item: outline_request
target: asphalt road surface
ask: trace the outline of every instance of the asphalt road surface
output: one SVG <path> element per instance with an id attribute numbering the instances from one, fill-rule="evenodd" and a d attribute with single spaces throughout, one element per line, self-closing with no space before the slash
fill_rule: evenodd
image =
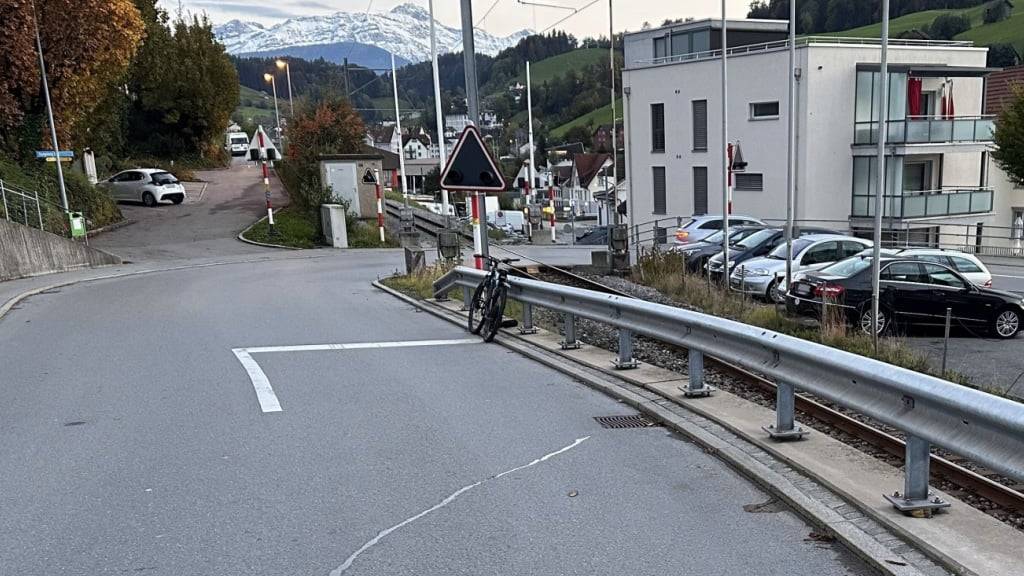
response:
<path id="1" fill-rule="evenodd" d="M 207 265 L 76 284 L 30 297 L 0 320 L 0 351 L 5 396 L 0 411 L 0 574 L 35 575 L 250 575 L 711 574 L 863 575 L 872 573 L 840 545 L 809 540 L 810 526 L 778 503 L 747 513 L 743 506 L 769 501 L 769 496 L 704 451 L 661 428 L 606 430 L 593 417 L 632 413 L 631 409 L 499 346 L 481 344 L 459 328 L 416 310 L 371 287 L 370 281 L 401 266 L 400 251 L 316 252 L 263 259 L 268 251 L 239 243 L 233 235 L 261 213 L 261 196 L 241 167 L 216 173 L 202 202 L 125 212 L 140 221 L 96 240 L 107 249 L 148 262 L 170 260 Z M 209 266 L 211 257 L 237 262 Z"/>

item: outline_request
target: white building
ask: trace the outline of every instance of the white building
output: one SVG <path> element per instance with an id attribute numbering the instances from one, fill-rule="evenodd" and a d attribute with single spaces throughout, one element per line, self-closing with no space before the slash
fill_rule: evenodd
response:
<path id="1" fill-rule="evenodd" d="M 985 167 L 991 142 L 992 118 L 981 116 L 987 50 L 964 42 L 893 41 L 889 51 L 890 81 L 886 198 L 883 212 L 888 239 L 935 244 L 940 224 L 975 225 L 993 220 L 995 206 Z M 660 216 L 722 212 L 721 62 L 715 39 L 720 37 L 720 21 L 704 20 L 627 34 L 624 41 L 625 67 L 623 74 L 630 182 L 629 223 L 646 223 Z M 830 38 L 798 39 L 796 194 L 795 218 L 870 235 L 874 205 L 880 47 L 877 41 Z M 748 169 L 734 178 L 733 212 L 769 219 L 786 218 L 788 53 L 786 40 L 735 47 L 732 31 L 754 37 L 786 34 L 786 21 L 730 21 L 728 140 L 740 143 Z M 951 98 L 954 111 L 941 109 Z"/>
<path id="2" fill-rule="evenodd" d="M 416 135 L 405 135 L 402 137 L 403 143 L 403 151 L 405 159 L 422 159 L 435 157 L 431 153 L 432 145 L 429 136 L 421 133 Z M 436 150 L 436 146 L 432 148 Z"/>

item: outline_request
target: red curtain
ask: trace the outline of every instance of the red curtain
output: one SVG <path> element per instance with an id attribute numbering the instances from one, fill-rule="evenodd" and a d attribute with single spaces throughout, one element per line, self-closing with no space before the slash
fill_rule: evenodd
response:
<path id="1" fill-rule="evenodd" d="M 908 79 L 908 91 L 907 95 L 909 114 L 912 117 L 921 115 L 921 104 L 922 82 L 921 78 L 912 78 L 914 77 Z"/>
<path id="2" fill-rule="evenodd" d="M 953 94 L 953 82 L 950 80 L 949 85 L 947 101 L 947 118 L 953 118 L 955 115 L 954 101 Z"/>

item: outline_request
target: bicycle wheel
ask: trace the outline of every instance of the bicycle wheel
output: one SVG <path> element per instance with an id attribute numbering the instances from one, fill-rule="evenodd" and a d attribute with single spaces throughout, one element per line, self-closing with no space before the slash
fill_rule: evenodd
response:
<path id="1" fill-rule="evenodd" d="M 486 319 L 486 324 L 483 329 L 483 338 L 484 342 L 491 342 L 495 336 L 502 323 L 507 297 L 507 288 L 503 285 L 499 285 L 490 302 L 491 304 L 487 312 Z"/>
<path id="2" fill-rule="evenodd" d="M 473 334 L 480 334 L 486 320 L 486 308 L 487 304 L 490 300 L 490 283 L 487 278 L 478 285 L 468 306 L 468 330 Z"/>

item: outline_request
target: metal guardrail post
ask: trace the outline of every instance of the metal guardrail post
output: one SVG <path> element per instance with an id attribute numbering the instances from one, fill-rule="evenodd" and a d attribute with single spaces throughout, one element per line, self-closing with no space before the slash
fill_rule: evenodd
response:
<path id="1" fill-rule="evenodd" d="M 809 432 L 801 427 L 795 427 L 795 391 L 793 385 L 784 381 L 778 381 L 776 385 L 776 423 L 763 428 L 773 440 L 786 440 L 799 439 Z"/>
<path id="2" fill-rule="evenodd" d="M 39 224 L 39 229 L 44 231 L 40 199 L 39 201 L 38 191 L 34 192 L 36 205 L 37 207 L 37 212 Z"/>
<path id="3" fill-rule="evenodd" d="M 460 310 L 463 311 L 468 311 L 471 304 L 472 297 L 472 293 L 469 287 L 463 286 L 463 304 Z"/>
<path id="4" fill-rule="evenodd" d="M 890 496 L 884 496 L 894 507 L 905 514 L 922 517 L 930 517 L 935 510 L 949 507 L 950 503 L 933 496 L 928 487 L 930 471 L 930 443 L 926 440 L 907 434 L 905 441 L 905 484 L 903 493 L 897 492 Z"/>
<path id="5" fill-rule="evenodd" d="M 622 328 L 618 329 L 618 356 L 614 363 L 614 367 L 619 370 L 636 368 L 639 364 L 633 357 L 633 352 L 632 331 Z"/>
<path id="6" fill-rule="evenodd" d="M 686 397 L 702 397 L 711 395 L 713 388 L 704 384 L 703 377 L 703 353 L 695 348 L 688 348 L 688 369 L 689 381 L 687 387 L 680 387 Z"/>
<path id="7" fill-rule="evenodd" d="M 23 213 L 23 222 L 27 227 L 28 223 L 27 199 L 27 194 L 21 193 Z"/>
<path id="8" fill-rule="evenodd" d="M 536 334 L 538 332 L 537 328 L 533 325 L 532 305 L 526 302 L 522 303 L 523 309 L 523 322 L 518 332 L 522 335 Z"/>
<path id="9" fill-rule="evenodd" d="M 561 349 L 566 350 L 575 349 L 579 349 L 581 345 L 579 341 L 576 338 L 576 330 L 575 315 L 570 313 L 564 313 L 564 338 L 561 344 Z"/>
<path id="10" fill-rule="evenodd" d="M 2 197 L 3 204 L 4 210 L 4 215 L 6 219 L 10 220 L 10 216 L 6 196 L 6 191 L 2 180 L 0 180 L 0 197 Z"/>

